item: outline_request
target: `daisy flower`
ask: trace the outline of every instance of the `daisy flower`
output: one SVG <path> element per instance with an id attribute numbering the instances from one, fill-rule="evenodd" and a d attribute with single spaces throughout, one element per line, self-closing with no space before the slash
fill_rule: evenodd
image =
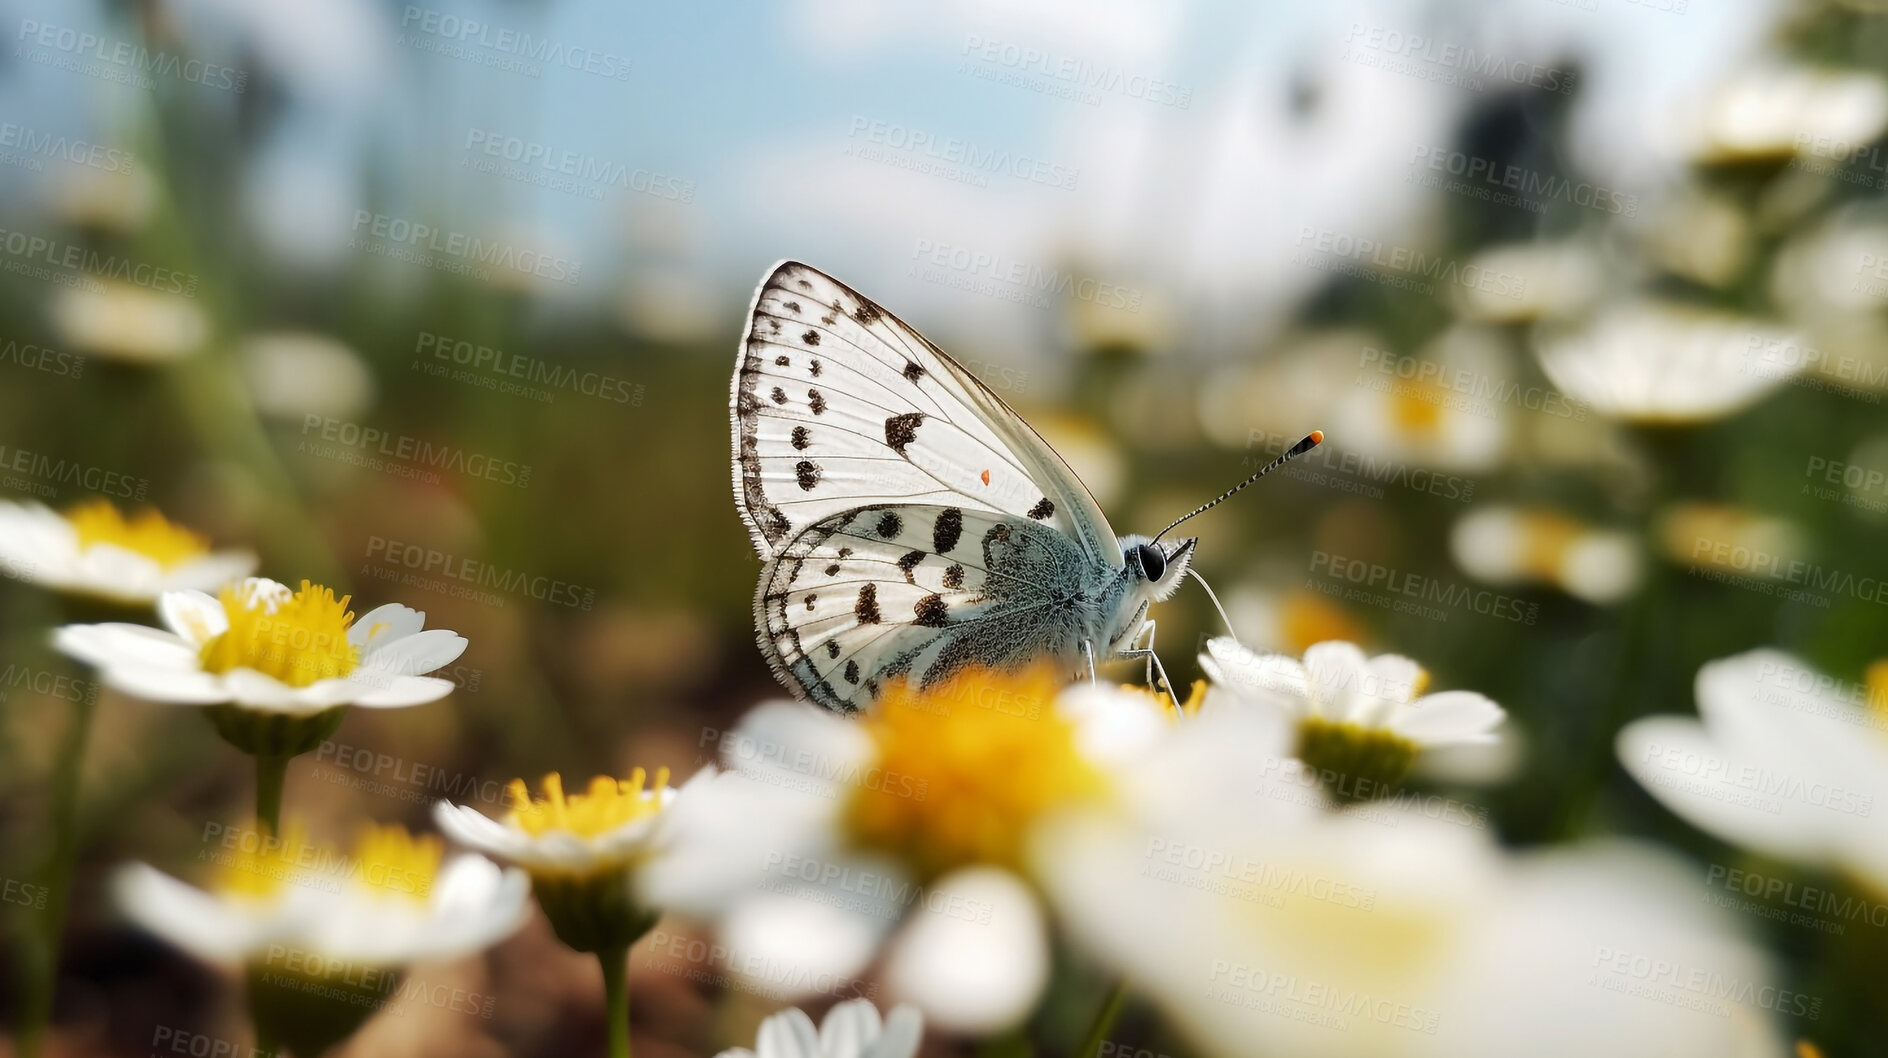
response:
<path id="1" fill-rule="evenodd" d="M 1153 696 L 1100 687 L 1063 691 L 1052 671 L 1015 674 L 971 672 L 922 693 L 900 684 L 889 689 L 873 712 L 855 722 L 789 701 L 763 704 L 719 740 L 724 771 L 676 811 L 674 848 L 648 869 L 653 898 L 671 910 L 717 921 L 729 968 L 773 991 L 809 995 L 855 978 L 885 948 L 884 976 L 895 994 L 912 1002 L 931 1022 L 957 1032 L 981 1034 L 1012 1028 L 1032 1010 L 1050 974 L 1048 930 L 1026 856 L 1031 836 L 1042 822 L 1074 806 L 1117 802 L 1119 762 L 1172 727 Z"/>
<path id="2" fill-rule="evenodd" d="M 1609 310 L 1581 331 L 1554 335 L 1542 342 L 1536 352 L 1544 373 L 1561 392 L 1590 406 L 1599 414 L 1623 421 L 1655 425 L 1689 424 L 1717 419 L 1744 410 L 1790 379 L 1799 369 L 1753 370 L 1751 350 L 1802 344 L 1788 334 L 1754 319 L 1648 300 Z"/>
<path id="3" fill-rule="evenodd" d="M 38 503 L 0 502 L 0 570 L 58 591 L 138 605 L 152 603 L 164 592 L 178 590 L 214 590 L 249 574 L 256 565 L 255 555 L 241 551 L 212 551 L 204 537 L 169 521 L 149 507 L 128 518 L 106 500 L 82 502 L 62 515 Z"/>
<path id="4" fill-rule="evenodd" d="M 923 1032 L 921 1015 L 909 1005 L 898 1005 L 884 1020 L 870 1000 L 856 999 L 837 1004 L 829 1012 L 816 1030 L 812 1020 L 798 1008 L 787 1008 L 762 1021 L 754 1049 L 736 1048 L 723 1051 L 716 1058 L 911 1058 L 916 1054 Z"/>
<path id="5" fill-rule="evenodd" d="M 1499 705 L 1475 692 L 1453 691 L 1424 695 L 1430 676 L 1414 660 L 1397 655 L 1366 656 L 1357 645 L 1339 640 L 1316 644 L 1305 651 L 1302 661 L 1285 655 L 1256 653 L 1229 637 L 1210 639 L 1199 663 L 1213 683 L 1245 703 L 1284 715 L 1295 729 L 1295 756 L 1322 776 L 1336 777 L 1338 788 L 1331 791 L 1346 800 L 1366 800 L 1395 791 L 1422 752 L 1457 746 L 1494 743 L 1505 714 Z"/>
<path id="6" fill-rule="evenodd" d="M 219 853 L 220 876 L 210 890 L 199 889 L 140 863 L 122 868 L 114 880 L 115 901 L 134 923 L 203 961 L 244 973 L 261 1051 L 272 1053 L 282 1044 L 297 1054 L 316 1055 L 349 1035 L 398 990 L 401 969 L 412 962 L 452 960 L 480 950 L 510 935 L 524 920 L 529 881 L 521 871 L 504 871 L 482 856 L 467 854 L 445 861 L 439 838 L 414 838 L 401 827 L 366 827 L 351 851 L 310 844 L 293 821 L 284 831 L 248 834 L 226 858 Z"/>
<path id="7" fill-rule="evenodd" d="M 1616 753 L 1622 765 L 1652 796 L 1693 825 L 1731 843 L 1777 858 L 1843 871 L 1867 883 L 1878 894 L 1888 894 L 1888 768 L 1888 722 L 1881 706 L 1888 701 L 1888 662 L 1876 662 L 1865 685 L 1838 680 L 1780 650 L 1760 649 L 1711 662 L 1700 668 L 1694 685 L 1699 717 L 1655 716 L 1632 721 L 1616 737 Z"/>
<path id="8" fill-rule="evenodd" d="M 1620 600 L 1636 589 L 1641 577 L 1640 548 L 1633 534 L 1596 528 L 1552 509 L 1485 505 L 1460 518 L 1450 534 L 1451 551 L 1457 565 L 1480 580 L 1497 585 L 1540 583 L 1551 585 L 1586 602 L 1604 605 Z"/>

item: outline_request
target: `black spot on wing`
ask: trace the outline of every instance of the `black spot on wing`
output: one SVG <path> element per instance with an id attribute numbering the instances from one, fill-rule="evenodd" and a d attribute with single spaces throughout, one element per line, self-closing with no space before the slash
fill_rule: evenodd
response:
<path id="1" fill-rule="evenodd" d="M 882 313 L 877 306 L 867 302 L 862 302 L 851 314 L 854 320 L 862 324 L 868 324 L 877 320 L 881 317 Z"/>
<path id="2" fill-rule="evenodd" d="M 805 450 L 810 444 L 810 433 L 805 426 L 797 426 L 792 430 L 791 443 L 796 450 Z"/>
<path id="3" fill-rule="evenodd" d="M 822 393 L 816 389 L 808 389 L 808 396 L 809 406 L 815 416 L 823 413 L 827 405 Z"/>
<path id="4" fill-rule="evenodd" d="M 860 588 L 855 605 L 855 616 L 862 624 L 875 624 L 880 622 L 881 618 L 877 600 L 876 584 L 868 582 Z"/>
<path id="5" fill-rule="evenodd" d="M 903 376 L 908 380 L 915 383 L 925 374 L 924 368 L 916 363 L 908 361 L 905 365 L 902 372 Z"/>
<path id="6" fill-rule="evenodd" d="M 824 574 L 829 577 L 837 576 L 841 570 L 839 563 L 833 563 L 824 568 Z"/>
<path id="7" fill-rule="evenodd" d="M 773 402 L 778 405 L 783 405 L 787 403 L 788 397 L 783 388 L 777 386 L 772 389 L 770 396 Z"/>
<path id="8" fill-rule="evenodd" d="M 1053 515 L 1055 511 L 1055 505 L 1048 498 L 1044 497 L 1033 507 L 1027 513 L 1030 518 L 1040 521 Z"/>
<path id="9" fill-rule="evenodd" d="M 774 363 L 776 366 L 785 367 L 790 366 L 790 358 L 784 355 L 775 357 Z"/>
<path id="10" fill-rule="evenodd" d="M 948 610 L 940 595 L 930 594 L 919 600 L 914 607 L 914 623 L 921 626 L 934 627 L 942 627 L 948 623 Z"/>
<path id="11" fill-rule="evenodd" d="M 915 583 L 913 572 L 927 554 L 921 550 L 913 550 L 902 556 L 896 563 L 906 578 L 908 582 Z"/>
<path id="12" fill-rule="evenodd" d="M 823 366 L 820 360 L 815 359 L 810 362 L 809 369 L 811 376 L 815 377 L 819 377 L 823 370 Z"/>
<path id="13" fill-rule="evenodd" d="M 826 644 L 826 650 L 827 654 L 830 659 L 837 659 L 840 653 L 840 647 L 836 639 L 829 639 Z"/>
<path id="14" fill-rule="evenodd" d="M 809 328 L 802 336 L 803 343 L 809 346 L 817 346 L 820 341 L 820 335 L 818 331 Z"/>
<path id="15" fill-rule="evenodd" d="M 894 511 L 885 511 L 876 523 L 875 530 L 880 537 L 890 539 L 897 536 L 902 529 L 902 520 Z"/>
<path id="16" fill-rule="evenodd" d="M 796 286 L 803 291 L 811 291 L 813 288 L 811 283 L 804 278 L 796 280 Z"/>
<path id="17" fill-rule="evenodd" d="M 847 559 L 851 557 L 853 553 L 852 549 L 848 547 L 842 547 L 838 549 L 837 555 L 841 559 Z"/>
<path id="18" fill-rule="evenodd" d="M 853 659 L 849 659 L 846 664 L 843 674 L 844 678 L 850 683 L 856 685 L 859 681 L 860 671 L 857 661 Z"/>
<path id="19" fill-rule="evenodd" d="M 884 425 L 886 443 L 902 456 L 906 456 L 906 447 L 915 440 L 916 429 L 924 422 L 924 413 L 912 412 L 894 415 L 886 419 Z"/>
<path id="20" fill-rule="evenodd" d="M 802 310 L 802 306 L 796 301 L 790 300 L 783 303 L 782 307 L 792 313 L 798 315 Z"/>
<path id="21" fill-rule="evenodd" d="M 802 490 L 807 491 L 813 490 L 820 480 L 821 468 L 815 463 L 809 460 L 801 460 L 796 465 L 795 470 L 797 483 Z"/>
<path id="22" fill-rule="evenodd" d="M 945 571 L 943 575 L 943 582 L 946 587 L 954 590 L 962 588 L 964 582 L 965 572 L 964 566 L 959 563 L 953 563 Z"/>
<path id="23" fill-rule="evenodd" d="M 941 555 L 947 553 L 955 547 L 961 538 L 963 527 L 963 514 L 960 508 L 947 508 L 939 514 L 933 528 L 933 538 L 934 550 Z"/>
<path id="24" fill-rule="evenodd" d="M 817 595 L 813 593 L 808 593 L 804 598 L 804 604 L 806 609 L 810 611 L 814 609 L 817 601 Z"/>

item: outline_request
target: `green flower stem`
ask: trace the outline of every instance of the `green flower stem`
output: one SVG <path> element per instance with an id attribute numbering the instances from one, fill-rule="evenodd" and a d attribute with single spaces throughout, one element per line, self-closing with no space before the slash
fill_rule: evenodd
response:
<path id="1" fill-rule="evenodd" d="M 279 755 L 258 755 L 256 759 L 257 776 L 256 802 L 258 819 L 271 837 L 279 834 L 281 809 L 287 769 L 291 757 Z"/>
<path id="2" fill-rule="evenodd" d="M 16 1038 L 21 1058 L 36 1058 L 52 1013 L 60 943 L 68 907 L 70 885 L 78 850 L 78 802 L 83 759 L 96 707 L 96 695 L 87 695 L 74 704 L 73 718 L 57 758 L 52 797 L 52 851 L 42 879 L 48 896 L 36 937 L 27 939 L 23 946 L 21 1009 Z"/>
<path id="3" fill-rule="evenodd" d="M 604 979 L 609 1042 L 610 1058 L 631 1058 L 627 971 L 628 947 L 619 947 L 599 952 L 598 957 Z"/>
<path id="4" fill-rule="evenodd" d="M 1114 1026 L 1125 1006 L 1128 993 L 1128 983 L 1123 979 L 1115 987 L 1105 1002 L 1091 1026 L 1078 1053 L 1083 1058 L 1098 1058 L 1103 1044 Z"/>

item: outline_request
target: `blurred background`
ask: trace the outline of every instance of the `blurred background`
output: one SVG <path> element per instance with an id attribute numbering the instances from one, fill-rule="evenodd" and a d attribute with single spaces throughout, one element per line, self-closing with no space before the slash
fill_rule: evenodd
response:
<path id="1" fill-rule="evenodd" d="M 1203 571 L 1247 643 L 1292 652 L 1329 637 L 1420 658 L 1441 687 L 1474 687 L 1509 710 L 1512 753 L 1466 759 L 1421 781 L 1486 808 L 1502 842 L 1522 847 L 1594 832 L 1648 836 L 1715 863 L 1741 856 L 1678 822 L 1618 771 L 1611 737 L 1629 718 L 1693 709 L 1691 680 L 1703 661 L 1774 643 L 1849 681 L 1884 654 L 1887 504 L 1888 18 L 1874 1 L 1595 0 L 1294 5 L 1112 0 L 897 5 L 851 0 L 646 5 L 584 0 L 141 0 L 0 4 L 0 497 L 65 508 L 95 497 L 144 504 L 262 558 L 262 573 L 414 606 L 470 639 L 446 704 L 379 715 L 361 710 L 289 776 L 321 831 L 369 817 L 422 827 L 442 781 L 496 809 L 506 779 L 668 765 L 683 777 L 712 758 L 711 733 L 779 690 L 754 645 L 749 602 L 759 568 L 729 496 L 727 385 L 751 289 L 775 259 L 801 258 L 873 297 L 954 355 L 1044 432 L 1094 490 L 1118 532 L 1151 532 L 1319 427 L 1327 445 L 1195 523 Z M 121 925 L 100 892 L 109 867 L 128 858 L 187 868 L 208 821 L 243 817 L 253 776 L 205 724 L 105 694 L 82 774 L 77 885 L 61 958 L 53 1054 L 149 1054 L 155 1024 L 242 1040 L 241 1014 L 211 973 Z M 536 924 L 463 973 L 468 990 L 502 996 L 486 1017 L 419 1008 L 375 1020 L 347 1053 L 562 1055 L 595 1048 L 601 1033 L 593 967 Z M 0 848 L 13 878 L 46 856 L 52 759 L 69 716 L 54 689 L 0 686 Z M 1888 1020 L 1881 952 L 1783 924 L 1756 923 L 1798 985 L 1830 999 L 1814 1029 L 1831 1054 L 1862 1053 Z M 634 985 L 638 1044 L 650 1055 L 713 1053 L 770 1004 L 646 969 Z M 83 676 L 44 646 L 55 600 L 0 580 L 0 661 Z M 1184 682 L 1202 637 L 1223 632 L 1203 593 L 1188 587 L 1157 611 L 1165 666 Z M 1187 1053 L 1147 1018 L 1149 1045 Z"/>

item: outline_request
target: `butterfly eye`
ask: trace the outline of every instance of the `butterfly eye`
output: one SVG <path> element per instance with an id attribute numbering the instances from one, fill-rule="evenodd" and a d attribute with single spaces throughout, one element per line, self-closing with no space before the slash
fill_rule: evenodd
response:
<path id="1" fill-rule="evenodd" d="M 1135 549 L 1135 553 L 1142 570 L 1150 581 L 1159 581 L 1164 574 L 1166 566 L 1166 556 L 1156 547 L 1150 544 L 1140 544 Z"/>

